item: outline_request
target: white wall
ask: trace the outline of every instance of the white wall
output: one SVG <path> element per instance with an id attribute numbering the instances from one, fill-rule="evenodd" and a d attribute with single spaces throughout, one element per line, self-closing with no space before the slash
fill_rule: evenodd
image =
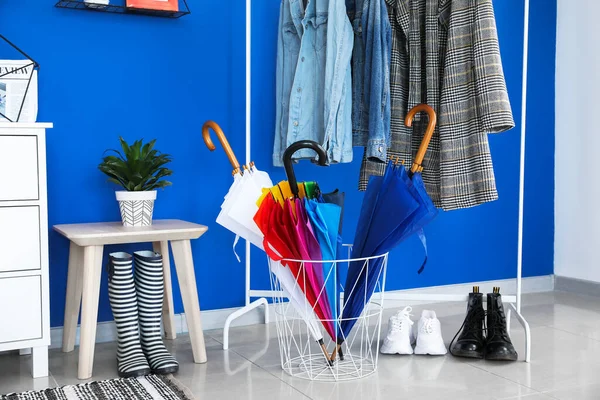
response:
<path id="1" fill-rule="evenodd" d="M 556 172 L 555 199 L 555 275 L 600 282 L 600 125 L 598 121 L 600 114 L 600 20 L 600 0 L 558 0 L 556 87 Z"/>

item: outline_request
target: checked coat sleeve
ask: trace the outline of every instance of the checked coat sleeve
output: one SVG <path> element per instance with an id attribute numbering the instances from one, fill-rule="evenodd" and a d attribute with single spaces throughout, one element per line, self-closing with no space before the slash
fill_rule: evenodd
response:
<path id="1" fill-rule="evenodd" d="M 473 45 L 473 54 L 475 79 L 477 98 L 477 113 L 481 131 L 488 133 L 500 133 L 515 127 L 503 72 L 492 0 L 475 0 L 475 7 Z"/>
<path id="2" fill-rule="evenodd" d="M 439 115 L 440 155 L 440 206 L 446 210 L 465 208 L 496 200 L 498 196 L 487 133 L 498 133 L 513 128 L 514 124 L 503 72 L 492 0 L 446 0 L 440 11 L 440 26 L 447 31 L 447 38 L 441 46 L 445 48 L 445 61 L 442 65 L 442 79 Z"/>

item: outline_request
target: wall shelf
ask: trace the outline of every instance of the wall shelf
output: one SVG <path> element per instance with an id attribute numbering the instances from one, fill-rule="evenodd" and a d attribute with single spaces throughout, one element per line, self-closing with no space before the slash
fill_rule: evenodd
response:
<path id="1" fill-rule="evenodd" d="M 95 3 L 85 2 L 82 0 L 59 0 L 55 5 L 55 7 L 77 10 L 84 10 L 97 12 L 101 12 L 125 14 L 133 14 L 158 17 L 169 18 L 175 19 L 191 13 L 186 0 L 180 0 L 180 11 L 168 11 L 147 9 L 129 8 L 123 5 L 108 4 L 110 5 Z"/>

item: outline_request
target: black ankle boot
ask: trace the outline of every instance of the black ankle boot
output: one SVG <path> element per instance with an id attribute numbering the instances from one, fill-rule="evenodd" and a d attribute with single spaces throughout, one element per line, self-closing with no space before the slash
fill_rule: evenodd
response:
<path id="1" fill-rule="evenodd" d="M 487 294 L 487 335 L 486 354 L 485 358 L 488 360 L 509 361 L 517 361 L 518 355 L 512 343 L 507 330 L 507 323 L 499 288 L 494 288 L 494 293 Z"/>
<path id="2" fill-rule="evenodd" d="M 485 345 L 484 333 L 485 311 L 483 307 L 483 295 L 479 291 L 479 287 L 474 287 L 473 292 L 469 294 L 469 298 L 467 306 L 467 314 L 462 326 L 450 345 L 450 353 L 454 356 L 472 358 L 483 358 Z M 460 335 L 456 341 L 455 340 L 460 333 Z"/>

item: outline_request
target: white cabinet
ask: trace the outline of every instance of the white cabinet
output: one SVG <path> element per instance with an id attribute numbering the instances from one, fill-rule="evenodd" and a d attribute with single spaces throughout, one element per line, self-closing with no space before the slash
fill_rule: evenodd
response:
<path id="1" fill-rule="evenodd" d="M 0 321 L 10 321 L 10 325 L 4 325 L 0 330 L 0 343 L 17 342 L 17 341 L 41 339 L 43 335 L 42 322 L 41 291 L 41 276 L 26 276 L 28 277 L 5 278 L 0 280 L 0 291 L 2 299 L 7 298 L 11 298 L 15 300 L 10 307 L 0 307 Z"/>
<path id="2" fill-rule="evenodd" d="M 0 351 L 33 349 L 32 376 L 37 377 L 48 376 L 48 347 L 50 343 L 49 289 L 48 264 L 48 237 L 45 138 L 46 129 L 52 128 L 52 124 L 0 123 Z"/>
<path id="3" fill-rule="evenodd" d="M 41 266 L 41 249 L 40 208 L 39 206 L 20 206 L 2 207 L 0 202 L 0 272 L 15 271 L 40 270 Z"/>
<path id="4" fill-rule="evenodd" d="M 0 173 L 2 173 L 2 185 L 0 185 L 0 201 L 17 200 L 36 200 L 39 198 L 38 179 L 38 144 L 36 135 L 0 135 Z"/>

